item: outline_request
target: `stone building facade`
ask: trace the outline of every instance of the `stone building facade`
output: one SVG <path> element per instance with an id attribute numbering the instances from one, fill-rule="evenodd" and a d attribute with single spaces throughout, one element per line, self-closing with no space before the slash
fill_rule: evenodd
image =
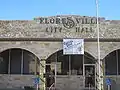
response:
<path id="1" fill-rule="evenodd" d="M 75 15 L 69 16 L 64 16 L 60 15 L 62 16 L 44 17 L 40 17 L 36 18 L 33 20 L 1 20 L 0 23 L 0 51 L 1 53 L 7 50 L 19 49 L 23 50 L 28 51 L 33 54 L 37 58 L 40 63 L 37 68 L 37 71 L 36 69 L 36 65 L 34 62 L 33 66 L 35 73 L 31 75 L 32 74 L 23 74 L 23 71 L 20 70 L 21 73 L 10 73 L 13 71 L 14 72 L 17 70 L 9 69 L 12 67 L 12 63 L 11 66 L 9 63 L 4 65 L 8 65 L 8 70 L 9 68 L 8 73 L 1 73 L 0 76 L 0 88 L 6 88 L 4 87 L 11 88 L 15 88 L 27 86 L 34 86 L 34 82 L 33 78 L 37 77 L 36 76 L 36 72 L 40 72 L 39 73 L 41 79 L 40 84 L 41 89 L 45 89 L 46 82 L 47 82 L 44 76 L 46 64 L 45 65 L 47 58 L 56 59 L 55 56 L 51 57 L 51 55 L 55 54 L 57 52 L 62 50 L 63 48 L 63 39 L 68 38 L 75 38 L 84 39 L 84 51 L 92 56 L 96 61 L 98 60 L 97 47 L 97 32 L 96 17 L 80 16 L 73 16 Z M 111 53 L 117 51 L 119 52 L 120 47 L 120 32 L 119 34 L 120 28 L 120 21 L 118 20 L 106 20 L 103 18 L 99 18 L 100 41 L 100 58 L 103 63 L 103 70 L 104 78 L 108 77 L 112 79 L 114 82 L 112 85 L 113 90 L 117 90 L 118 89 L 114 89 L 119 86 L 120 82 L 119 79 L 119 66 L 114 70 L 117 70 L 115 74 L 106 74 L 106 67 L 105 66 L 107 62 L 105 62 L 105 59 L 108 55 L 115 56 L 110 54 Z M 59 90 L 83 90 L 85 87 L 85 75 L 78 75 L 74 74 L 76 75 L 57 75 L 56 78 L 56 83 Z M 13 54 L 13 58 L 8 60 L 12 60 L 11 61 L 15 59 L 17 60 Z M 1 59 L 1 63 L 4 62 L 4 57 L 2 61 Z M 18 66 L 14 66 L 15 65 L 15 63 L 12 68 L 14 68 Z M 119 58 L 118 56 L 117 60 L 119 63 Z M 24 69 L 24 66 L 19 67 Z M 10 58 L 9 54 L 7 58 Z M 94 63 L 95 67 L 96 67 L 96 63 Z M 93 64 L 87 64 L 88 66 Z M 94 81 L 97 83 L 97 80 Z M 112 65 L 111 62 L 110 65 Z M 97 70 L 95 73 L 96 74 Z"/>

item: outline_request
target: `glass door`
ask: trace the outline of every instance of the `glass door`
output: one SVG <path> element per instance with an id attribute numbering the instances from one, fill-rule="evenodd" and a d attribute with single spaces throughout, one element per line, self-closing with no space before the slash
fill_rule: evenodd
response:
<path id="1" fill-rule="evenodd" d="M 84 82 L 85 88 L 95 88 L 96 75 L 95 72 L 96 71 L 95 68 L 95 64 L 84 64 L 84 75 L 85 79 Z"/>
<path id="2" fill-rule="evenodd" d="M 45 73 L 46 81 L 46 87 L 49 88 L 55 88 L 56 82 L 56 64 L 50 63 L 52 64 L 46 64 L 46 75 Z"/>

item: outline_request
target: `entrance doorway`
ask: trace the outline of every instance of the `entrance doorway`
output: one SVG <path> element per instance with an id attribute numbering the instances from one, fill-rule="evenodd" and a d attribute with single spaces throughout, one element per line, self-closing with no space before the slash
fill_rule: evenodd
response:
<path id="1" fill-rule="evenodd" d="M 84 73 L 85 79 L 84 83 L 86 88 L 95 88 L 95 84 L 96 78 L 95 80 L 96 77 L 95 70 L 96 72 L 95 68 L 95 64 L 84 64 Z"/>
<path id="2" fill-rule="evenodd" d="M 56 69 L 56 64 L 54 63 L 49 63 L 51 64 L 46 64 L 46 87 L 50 89 L 51 88 L 55 88 L 56 84 L 56 74 L 57 76 Z"/>

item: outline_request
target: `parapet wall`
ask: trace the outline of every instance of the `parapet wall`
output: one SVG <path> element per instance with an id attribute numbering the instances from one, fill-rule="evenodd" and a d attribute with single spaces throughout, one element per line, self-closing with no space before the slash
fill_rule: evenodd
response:
<path id="1" fill-rule="evenodd" d="M 33 20 L 13 20 L 9 21 L 3 20 L 0 21 L 0 38 L 97 38 L 97 31 L 96 26 L 97 28 L 96 22 L 96 18 L 94 17 L 76 16 L 75 15 L 71 16 L 67 15 L 69 16 L 63 16 L 45 17 L 40 17 Z M 120 32 L 119 34 L 120 24 L 120 20 L 105 20 L 104 18 L 100 18 L 99 21 L 100 34 L 100 38 L 120 38 Z M 60 23 L 61 20 L 63 20 L 63 18 L 70 18 L 65 20 L 67 20 L 67 23 L 64 19 L 65 22 L 64 23 Z M 58 20 L 56 24 L 54 20 L 55 19 L 57 19 Z M 53 19 L 50 19 L 51 18 Z"/>

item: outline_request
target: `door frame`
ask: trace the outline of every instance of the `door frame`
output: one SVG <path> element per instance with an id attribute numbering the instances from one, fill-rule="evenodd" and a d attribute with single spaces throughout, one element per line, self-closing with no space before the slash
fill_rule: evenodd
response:
<path id="1" fill-rule="evenodd" d="M 57 71 L 57 67 L 56 63 L 51 63 L 47 64 L 46 62 L 45 67 L 45 73 L 46 71 L 46 66 L 49 66 L 54 65 L 55 72 L 54 77 L 55 83 L 54 81 L 54 85 L 56 88 L 56 83 Z M 48 81 L 46 80 L 45 80 L 46 82 Z"/>
<path id="2" fill-rule="evenodd" d="M 84 64 L 83 67 L 83 73 L 84 79 L 83 84 L 85 88 L 85 66 L 94 66 L 94 67 L 95 71 L 94 69 L 95 73 L 94 71 L 95 77 L 95 86 L 96 86 L 96 64 Z M 95 88 L 95 87 L 94 87 L 94 88 Z"/>

